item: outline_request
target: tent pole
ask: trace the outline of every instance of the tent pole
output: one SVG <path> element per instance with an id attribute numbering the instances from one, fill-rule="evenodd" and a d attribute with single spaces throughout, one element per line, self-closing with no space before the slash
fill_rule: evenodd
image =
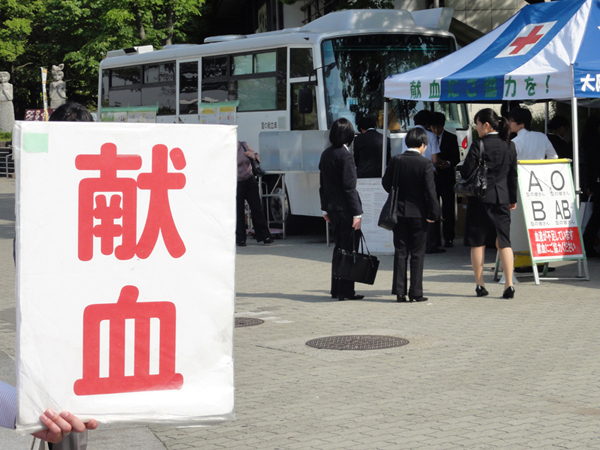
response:
<path id="1" fill-rule="evenodd" d="M 388 118 L 388 113 L 389 99 L 384 98 L 384 108 L 383 133 L 382 156 L 382 170 L 381 177 L 383 178 L 385 172 L 387 161 L 386 162 L 387 154 L 387 140 Z"/>
<path id="2" fill-rule="evenodd" d="M 578 127 L 578 113 L 577 98 L 573 96 L 572 101 L 572 132 L 573 154 L 573 169 L 575 186 L 576 200 L 577 207 L 579 208 L 580 204 L 580 185 L 579 162 L 579 150 Z"/>

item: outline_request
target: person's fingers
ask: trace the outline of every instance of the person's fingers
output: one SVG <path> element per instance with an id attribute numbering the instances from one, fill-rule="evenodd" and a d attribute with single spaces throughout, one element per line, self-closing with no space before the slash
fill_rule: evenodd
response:
<path id="1" fill-rule="evenodd" d="M 90 430 L 94 430 L 98 427 L 98 423 L 95 419 L 91 419 L 89 422 L 85 423 L 87 429 Z"/>
<path id="2" fill-rule="evenodd" d="M 72 414 L 67 411 L 61 411 L 60 416 L 70 427 L 74 432 L 80 433 L 86 430 L 86 426 L 79 418 Z"/>
<path id="3" fill-rule="evenodd" d="M 64 437 L 70 434 L 72 428 L 70 424 L 59 415 L 55 413 L 52 409 L 47 409 L 39 418 L 48 429 L 32 434 L 36 437 L 52 443 L 60 443 Z"/>

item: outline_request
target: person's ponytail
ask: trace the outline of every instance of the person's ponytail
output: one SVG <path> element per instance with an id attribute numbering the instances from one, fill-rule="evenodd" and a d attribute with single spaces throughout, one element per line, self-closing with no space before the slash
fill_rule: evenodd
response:
<path id="1" fill-rule="evenodd" d="M 500 138 L 508 143 L 510 140 L 510 126 L 509 122 L 506 118 L 502 117 L 499 117 L 498 124 L 498 131 L 497 129 Z"/>

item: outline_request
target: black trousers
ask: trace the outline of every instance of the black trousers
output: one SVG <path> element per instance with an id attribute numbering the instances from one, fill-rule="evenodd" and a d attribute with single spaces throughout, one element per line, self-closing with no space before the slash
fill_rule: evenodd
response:
<path id="1" fill-rule="evenodd" d="M 600 191 L 592 196 L 592 203 L 593 207 L 592 214 L 586 227 L 585 231 L 583 235 L 583 239 L 584 247 L 586 252 L 586 256 L 590 256 L 594 257 L 598 255 L 594 247 L 594 242 L 600 228 Z"/>
<path id="2" fill-rule="evenodd" d="M 436 239 L 437 246 L 441 245 L 441 236 L 443 236 L 445 242 L 452 241 L 455 239 L 456 209 L 456 195 L 453 190 L 455 182 L 453 177 L 449 177 L 446 173 L 436 175 L 436 189 L 438 198 L 438 202 L 441 198 L 441 216 L 439 221 L 436 221 L 435 225 Z M 442 231 L 440 236 L 440 220 L 441 224 Z"/>
<path id="3" fill-rule="evenodd" d="M 427 235 L 428 223 L 425 219 L 417 218 L 399 218 L 396 226 L 393 231 L 394 245 L 395 249 L 394 262 L 394 273 L 392 289 L 392 294 L 397 295 L 407 295 L 407 266 L 408 258 L 410 255 L 410 287 L 408 291 L 409 298 L 418 298 L 423 296 L 423 274 Z"/>
<path id="4" fill-rule="evenodd" d="M 337 250 L 342 249 L 350 252 L 357 248 L 361 233 L 360 231 L 354 233 L 354 243 L 352 237 L 352 229 L 353 216 L 350 212 L 342 211 L 333 211 L 328 213 L 332 229 L 332 233 L 335 246 L 333 251 L 332 264 L 331 296 L 336 297 L 352 297 L 355 293 L 355 285 L 353 281 L 344 280 L 333 277 L 333 267 L 335 263 Z"/>
<path id="5" fill-rule="evenodd" d="M 246 227 L 244 206 L 244 202 L 247 201 L 250 208 L 256 240 L 260 242 L 267 238 L 271 237 L 263 211 L 258 188 L 258 184 L 253 175 L 250 178 L 237 182 L 237 213 L 236 236 L 237 242 L 246 242 Z"/>

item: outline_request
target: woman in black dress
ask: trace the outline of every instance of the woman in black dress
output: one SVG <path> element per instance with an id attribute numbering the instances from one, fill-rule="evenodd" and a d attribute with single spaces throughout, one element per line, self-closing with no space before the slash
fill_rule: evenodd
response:
<path id="1" fill-rule="evenodd" d="M 486 242 L 494 238 L 498 250 L 504 273 L 505 282 L 503 298 L 513 298 L 515 293 L 512 281 L 514 264 L 510 238 L 510 210 L 516 209 L 518 184 L 517 175 L 517 159 L 515 147 L 508 144 L 509 126 L 507 119 L 498 116 L 492 109 L 487 108 L 478 112 L 475 117 L 476 129 L 484 145 L 484 160 L 488 168 L 486 196 L 482 199 L 469 198 L 466 218 L 465 245 L 471 248 L 471 260 L 476 281 L 476 295 L 480 297 L 488 295 L 483 278 L 483 271 Z M 476 169 L 480 155 L 480 142 L 473 142 L 460 170 L 462 177 L 467 178 Z"/>

